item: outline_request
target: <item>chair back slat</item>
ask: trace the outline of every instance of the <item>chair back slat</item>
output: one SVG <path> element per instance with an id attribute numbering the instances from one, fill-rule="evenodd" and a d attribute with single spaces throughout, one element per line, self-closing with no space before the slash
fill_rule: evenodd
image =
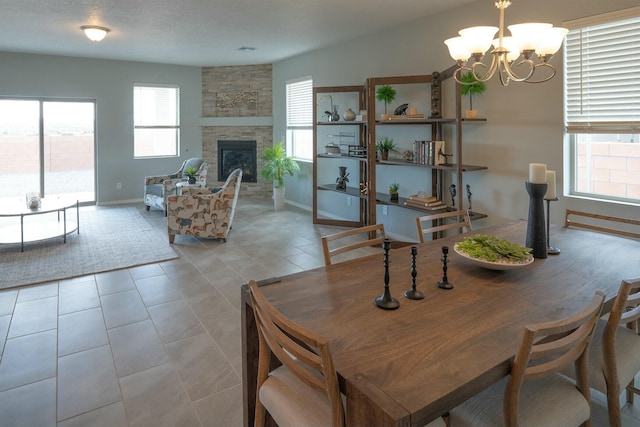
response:
<path id="1" fill-rule="evenodd" d="M 467 232 L 472 230 L 470 218 L 468 211 L 464 210 L 460 210 L 456 211 L 453 211 L 422 216 L 415 219 L 420 243 L 424 243 L 424 236 L 430 234 L 439 235 L 443 232 L 449 230 L 456 229 L 460 232 Z"/>
<path id="2" fill-rule="evenodd" d="M 344 409 L 340 394 L 337 376 L 327 339 L 299 325 L 292 321 L 274 307 L 264 296 L 255 281 L 250 281 L 248 285 L 261 343 L 265 343 L 272 354 L 292 373 L 303 383 L 327 397 L 331 405 L 333 426 L 344 426 Z M 269 360 L 263 360 L 269 357 L 261 349 L 259 367 L 267 370 L 271 364 Z M 258 389 L 267 377 L 269 372 L 258 372 Z"/>
<path id="3" fill-rule="evenodd" d="M 540 379 L 556 373 L 571 364 L 575 364 L 577 383 L 579 389 L 588 402 L 590 398 L 587 367 L 589 345 L 602 309 L 605 295 L 601 292 L 597 292 L 588 305 L 579 312 L 564 319 L 526 326 L 523 338 L 518 351 L 514 360 L 504 399 L 504 412 L 506 425 L 518 425 L 518 405 L 521 387 L 524 381 Z"/>
<path id="4" fill-rule="evenodd" d="M 636 220 L 596 214 L 567 209 L 565 215 L 564 227 L 577 227 L 606 233 L 613 234 L 640 239 L 640 232 L 632 231 L 636 228 L 631 226 L 640 226 L 640 221 Z M 570 218 L 570 216 L 576 216 L 590 219 L 589 222 L 579 222 Z M 629 225 L 619 228 L 611 228 L 618 224 L 624 224 Z"/>
<path id="5" fill-rule="evenodd" d="M 383 223 L 356 228 L 328 235 L 321 238 L 323 249 L 323 253 L 326 266 L 332 265 L 334 256 L 361 248 L 372 246 L 381 246 L 386 236 Z M 339 240 L 347 240 L 347 238 L 359 235 L 364 235 L 366 239 L 344 244 L 338 247 L 331 247 L 330 243 Z"/>

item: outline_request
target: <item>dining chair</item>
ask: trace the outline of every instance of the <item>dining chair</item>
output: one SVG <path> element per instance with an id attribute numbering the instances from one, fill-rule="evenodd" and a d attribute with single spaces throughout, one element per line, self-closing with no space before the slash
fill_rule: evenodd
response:
<path id="1" fill-rule="evenodd" d="M 290 320 L 275 308 L 264 296 L 255 281 L 250 281 L 248 285 L 258 330 L 259 342 L 259 355 L 255 418 L 255 427 L 264 427 L 267 411 L 280 427 L 291 426 L 345 426 L 345 413 L 328 340 L 306 329 Z M 270 371 L 272 364 L 271 355 L 275 356 L 282 365 Z"/>
<path id="2" fill-rule="evenodd" d="M 633 231 L 635 226 L 640 226 L 640 221 L 638 220 L 608 216 L 567 209 L 565 213 L 565 218 L 564 227 L 576 227 L 613 234 L 640 239 L 640 232 Z M 569 217 L 582 217 L 582 221 L 587 218 L 586 222 L 579 222 Z"/>
<path id="3" fill-rule="evenodd" d="M 347 252 L 360 248 L 377 245 L 382 245 L 383 240 L 386 236 L 383 224 L 376 224 L 343 231 L 325 236 L 321 238 L 325 263 L 326 266 L 332 265 L 332 257 Z M 338 247 L 334 247 L 329 243 L 338 240 L 344 242 L 348 240 L 351 242 Z M 359 240 L 353 241 L 353 236 L 366 235 L 365 240 Z"/>
<path id="4" fill-rule="evenodd" d="M 640 319 L 640 277 L 632 280 L 623 280 L 621 284 L 608 319 L 599 319 L 591 346 L 589 357 L 589 379 L 590 387 L 607 395 L 608 411 L 611 427 L 621 427 L 620 395 L 626 388 L 626 399 L 627 403 L 633 404 L 635 394 L 640 394 L 640 389 L 635 385 L 634 378 L 640 371 L 640 337 L 639 333 Z M 568 369 L 565 373 L 575 379 L 575 371 Z"/>
<path id="5" fill-rule="evenodd" d="M 416 224 L 418 232 L 419 242 L 424 244 L 424 235 L 431 233 L 436 233 L 440 234 L 446 230 L 457 229 L 461 232 L 467 232 L 472 230 L 469 213 L 465 210 L 458 210 L 422 216 L 416 218 Z M 455 219 L 452 223 L 451 219 Z"/>
<path id="6" fill-rule="evenodd" d="M 260 290 L 260 286 L 253 280 L 247 283 L 258 330 L 259 344 L 259 354 L 255 417 L 254 427 L 261 427 L 265 425 L 267 410 L 279 427 L 345 426 L 345 412 L 343 398 L 339 390 L 338 376 L 334 366 L 329 343 L 327 339 L 297 324 L 289 319 L 268 301 Z M 424 427 L 446 427 L 443 417 L 439 417 Z M 278 362 L 282 363 L 279 367 L 269 370 Z M 270 359 L 273 354 L 278 361 Z"/>
<path id="7" fill-rule="evenodd" d="M 552 427 L 591 426 L 590 391 L 588 384 L 588 348 L 601 312 L 605 294 L 597 291 L 591 301 L 579 312 L 560 320 L 529 325 L 525 326 L 524 334 L 511 368 L 510 375 L 462 403 L 450 412 L 449 419 L 451 427 L 481 427 L 488 426 L 527 427 L 539 426 Z M 578 374 L 577 386 L 571 379 L 557 373 L 564 367 L 573 363 Z"/>

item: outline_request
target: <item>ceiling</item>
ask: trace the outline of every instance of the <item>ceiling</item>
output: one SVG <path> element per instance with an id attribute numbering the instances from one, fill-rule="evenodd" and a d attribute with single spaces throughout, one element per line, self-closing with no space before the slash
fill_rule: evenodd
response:
<path id="1" fill-rule="evenodd" d="M 400 25 L 436 13 L 470 3 L 474 0 L 76 0 L 3 0 L 0 16 L 0 51 L 29 53 L 201 66 L 241 65 L 270 63 L 305 52 Z M 102 42 L 90 42 L 79 29 L 81 25 L 102 25 L 112 30 Z M 253 47 L 255 51 L 239 51 L 240 47 Z"/>

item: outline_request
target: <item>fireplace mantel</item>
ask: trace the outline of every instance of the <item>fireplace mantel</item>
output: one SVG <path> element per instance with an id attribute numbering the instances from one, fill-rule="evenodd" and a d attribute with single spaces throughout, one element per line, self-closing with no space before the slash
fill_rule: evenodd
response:
<path id="1" fill-rule="evenodd" d="M 202 117 L 199 124 L 201 127 L 224 126 L 273 126 L 273 117 Z"/>

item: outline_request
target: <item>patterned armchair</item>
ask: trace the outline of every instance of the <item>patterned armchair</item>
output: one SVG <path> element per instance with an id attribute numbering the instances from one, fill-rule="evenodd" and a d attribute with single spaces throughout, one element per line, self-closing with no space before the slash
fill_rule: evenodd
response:
<path id="1" fill-rule="evenodd" d="M 205 188 L 189 187 L 183 189 L 182 196 L 168 196 L 167 216 L 169 243 L 173 244 L 176 234 L 189 235 L 202 238 L 216 238 L 226 242 L 226 238 L 230 229 L 238 196 L 242 173 L 232 173 L 226 183 L 221 188 Z"/>
<path id="2" fill-rule="evenodd" d="M 156 176 L 151 176 L 145 177 L 144 200 L 147 212 L 152 207 L 163 210 L 166 216 L 167 202 L 167 197 L 173 195 L 177 194 L 176 183 L 189 180 L 184 173 L 190 166 L 198 170 L 198 176 L 195 182 L 203 187 L 206 185 L 206 180 L 208 164 L 199 158 L 193 158 L 185 160 L 179 170 L 173 174 Z"/>

